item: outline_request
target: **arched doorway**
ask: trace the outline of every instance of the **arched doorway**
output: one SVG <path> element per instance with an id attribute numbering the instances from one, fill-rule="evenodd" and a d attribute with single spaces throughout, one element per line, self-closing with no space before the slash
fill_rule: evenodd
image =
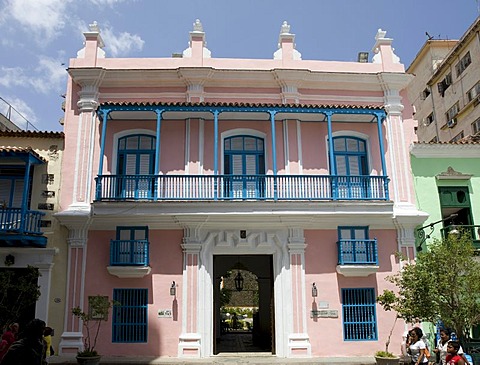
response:
<path id="1" fill-rule="evenodd" d="M 214 354 L 231 353 L 254 353 L 263 352 L 275 354 L 274 327 L 273 265 L 271 255 L 214 255 L 213 262 L 215 283 L 214 288 Z"/>

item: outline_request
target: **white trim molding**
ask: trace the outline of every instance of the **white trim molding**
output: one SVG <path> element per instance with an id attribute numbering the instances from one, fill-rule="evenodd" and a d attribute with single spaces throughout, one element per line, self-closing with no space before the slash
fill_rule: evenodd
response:
<path id="1" fill-rule="evenodd" d="M 410 147 L 410 152 L 412 156 L 419 158 L 458 158 L 456 159 L 465 158 L 478 158 L 480 155 L 480 143 L 461 144 L 445 143 L 427 144 L 429 143 L 413 143 Z"/>

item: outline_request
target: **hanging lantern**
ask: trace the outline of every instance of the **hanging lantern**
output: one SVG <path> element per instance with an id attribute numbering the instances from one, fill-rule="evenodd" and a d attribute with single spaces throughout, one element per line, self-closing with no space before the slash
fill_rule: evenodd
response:
<path id="1" fill-rule="evenodd" d="M 170 295 L 172 296 L 176 296 L 176 285 L 175 281 L 173 281 L 170 288 Z"/>
<path id="2" fill-rule="evenodd" d="M 239 270 L 234 280 L 235 284 L 235 287 L 237 291 L 242 291 L 243 289 L 244 278 L 243 277 L 240 272 Z"/>

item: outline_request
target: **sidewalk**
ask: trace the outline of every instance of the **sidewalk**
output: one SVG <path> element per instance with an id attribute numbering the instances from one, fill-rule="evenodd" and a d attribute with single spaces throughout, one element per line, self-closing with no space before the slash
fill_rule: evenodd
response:
<path id="1" fill-rule="evenodd" d="M 220 365 L 224 364 L 229 365 L 243 364 L 254 365 L 276 364 L 281 365 L 328 365 L 332 364 L 345 365 L 374 365 L 375 361 L 374 357 L 327 357 L 305 358 L 278 358 L 271 354 L 265 355 L 242 353 L 237 354 L 219 355 L 201 359 L 172 358 L 158 357 L 160 358 L 150 357 L 102 357 L 100 364 L 119 365 L 177 365 L 200 364 L 216 364 Z M 54 356 L 49 359 L 49 364 L 54 364 L 69 365 L 77 363 L 75 358 L 69 357 Z"/>

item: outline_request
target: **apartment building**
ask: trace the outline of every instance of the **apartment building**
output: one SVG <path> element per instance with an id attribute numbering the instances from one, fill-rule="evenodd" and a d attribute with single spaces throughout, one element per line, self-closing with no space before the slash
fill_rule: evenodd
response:
<path id="1" fill-rule="evenodd" d="M 418 122 L 417 129 L 418 140 L 426 142 L 455 142 L 472 135 L 478 134 L 480 129 L 480 70 L 480 17 L 470 26 L 460 40 L 449 40 L 431 39 L 427 40 L 406 72 L 416 76 L 408 87 L 408 95 L 415 108 L 415 118 Z"/>

